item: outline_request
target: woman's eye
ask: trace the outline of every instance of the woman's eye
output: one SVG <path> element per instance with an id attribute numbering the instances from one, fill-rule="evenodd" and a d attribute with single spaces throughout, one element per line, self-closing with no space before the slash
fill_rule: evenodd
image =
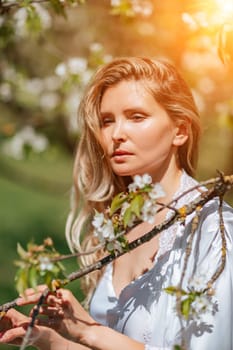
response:
<path id="1" fill-rule="evenodd" d="M 139 121 L 144 119 L 146 117 L 140 114 L 134 114 L 133 116 L 132 114 L 132 119 L 136 121 Z"/>
<path id="2" fill-rule="evenodd" d="M 102 118 L 101 121 L 101 126 L 106 126 L 110 124 L 114 121 L 113 118 L 107 117 L 106 118 Z"/>

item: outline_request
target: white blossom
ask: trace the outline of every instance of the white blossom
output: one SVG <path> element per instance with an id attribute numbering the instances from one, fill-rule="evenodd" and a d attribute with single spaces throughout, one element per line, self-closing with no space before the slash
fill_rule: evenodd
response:
<path id="1" fill-rule="evenodd" d="M 99 218 L 100 220 L 98 223 L 97 220 L 94 224 L 97 226 L 94 231 L 94 233 L 93 233 L 96 238 L 97 236 L 100 243 L 104 243 L 106 240 L 110 240 L 114 239 L 115 235 L 114 234 L 114 229 L 112 221 L 109 219 L 105 221 L 101 225 L 101 218 Z"/>
<path id="2" fill-rule="evenodd" d="M 93 228 L 94 226 L 94 231 L 93 233 L 96 238 L 97 236 L 100 243 L 104 243 L 107 240 L 111 240 L 115 238 L 114 229 L 112 221 L 109 219 L 105 219 L 104 214 L 102 213 L 96 212 L 93 218 L 92 223 Z"/>
<path id="3" fill-rule="evenodd" d="M 162 187 L 159 183 L 157 183 L 152 186 L 152 190 L 148 194 L 151 199 L 155 200 L 159 198 L 161 198 L 165 196 L 165 193 Z"/>
<path id="4" fill-rule="evenodd" d="M 142 213 L 142 220 L 151 224 L 153 224 L 155 220 L 155 215 L 157 212 L 157 207 L 153 201 L 151 200 L 146 200 L 143 206 L 141 211 Z"/>
<path id="5" fill-rule="evenodd" d="M 153 12 L 153 5 L 151 1 L 147 0 L 131 0 L 132 6 L 132 8 L 135 13 L 135 14 L 139 14 L 143 16 L 144 17 L 149 17 Z"/>
<path id="6" fill-rule="evenodd" d="M 59 75 L 57 76 L 64 78 L 62 77 L 66 77 L 68 70 L 67 72 L 67 67 L 65 63 L 60 63 L 56 66 L 55 70 L 55 74 Z"/>
<path id="7" fill-rule="evenodd" d="M 103 225 L 102 230 L 102 234 L 103 238 L 108 239 L 114 239 L 114 229 L 112 221 L 109 218 L 106 223 Z"/>
<path id="8" fill-rule="evenodd" d="M 44 6 L 42 6 L 38 3 L 34 3 L 33 5 L 36 10 L 36 11 L 39 16 L 41 23 L 42 28 L 45 30 L 50 28 L 52 24 L 52 20 L 51 16 Z"/>
<path id="9" fill-rule="evenodd" d="M 120 0 L 111 0 L 111 6 L 116 7 L 120 6 L 122 1 Z"/>
<path id="10" fill-rule="evenodd" d="M 81 75 L 82 82 L 84 85 L 85 87 L 89 82 L 90 80 L 93 75 L 93 71 L 89 70 L 91 69 L 87 69 L 83 71 Z"/>
<path id="11" fill-rule="evenodd" d="M 0 86 L 0 96 L 2 100 L 7 102 L 11 100 L 12 96 L 12 92 L 11 85 L 9 83 L 5 82 L 3 82 Z"/>
<path id="12" fill-rule="evenodd" d="M 52 270 L 54 266 L 54 265 L 48 257 L 44 256 L 40 256 L 39 258 L 40 266 L 40 270 L 43 271 L 52 271 Z"/>
<path id="13" fill-rule="evenodd" d="M 66 99 L 64 105 L 65 110 L 68 120 L 68 125 L 69 129 L 71 132 L 75 132 L 78 131 L 77 114 L 78 106 L 80 102 L 81 98 L 81 91 L 77 89 L 75 89 L 69 93 L 66 97 Z"/>
<path id="14" fill-rule="evenodd" d="M 207 279 L 206 274 L 195 274 L 189 281 L 189 285 L 190 289 L 196 291 L 196 292 L 200 292 L 206 289 L 207 285 Z"/>
<path id="15" fill-rule="evenodd" d="M 150 185 L 152 183 L 152 179 L 150 175 L 146 174 L 142 175 L 135 175 L 133 178 L 133 183 L 131 183 L 128 187 L 129 191 L 132 192 L 138 189 L 142 189 L 143 188 L 147 185 Z"/>
<path id="16" fill-rule="evenodd" d="M 213 306 L 210 300 L 210 297 L 204 294 L 197 296 L 192 304 L 192 313 L 199 317 L 200 317 L 202 313 L 212 313 L 213 309 Z"/>
<path id="17" fill-rule="evenodd" d="M 68 61 L 59 63 L 56 67 L 55 70 L 56 75 L 57 75 L 63 79 L 65 79 L 70 75 L 68 74 L 79 75 L 83 76 L 82 75 L 87 69 L 87 61 L 85 58 L 79 57 L 75 57 L 68 59 Z"/>
<path id="18" fill-rule="evenodd" d="M 26 90 L 33 94 L 37 95 L 41 93 L 44 89 L 44 84 L 42 79 L 36 78 L 32 78 L 34 79 L 30 79 L 25 82 L 25 86 Z"/>
<path id="19" fill-rule="evenodd" d="M 107 54 L 103 56 L 103 60 L 105 63 L 109 63 L 111 60 L 112 62 L 113 56 L 109 54 Z"/>
<path id="20" fill-rule="evenodd" d="M 192 16 L 188 13 L 182 13 L 182 16 L 181 16 L 184 23 L 186 23 L 189 27 L 190 29 L 194 31 L 198 29 L 198 25 L 197 23 Z"/>
<path id="21" fill-rule="evenodd" d="M 17 10 L 14 14 L 13 18 L 13 22 L 15 27 L 15 32 L 18 37 L 23 37 L 29 34 L 31 34 L 30 33 L 27 28 L 27 23 L 28 13 L 26 9 L 27 8 L 22 7 Z M 37 3 L 35 4 L 34 2 L 33 6 L 39 18 L 42 29 L 46 30 L 50 28 L 52 23 L 51 17 L 49 13 L 44 7 Z"/>
<path id="22" fill-rule="evenodd" d="M 84 71 L 86 70 L 87 66 L 87 60 L 84 58 L 79 57 L 75 58 L 70 58 L 68 61 L 67 65 L 68 69 L 71 74 L 80 74 Z"/>
<path id="23" fill-rule="evenodd" d="M 3 145 L 3 152 L 9 156 L 10 156 L 16 159 L 23 159 L 24 153 L 24 146 L 29 145 L 33 150 L 34 151 L 39 153 L 44 151 L 47 147 L 48 146 L 48 142 L 47 138 L 43 135 L 35 132 L 35 130 L 30 126 L 26 126 L 17 133 L 9 140 L 5 141 Z"/>
<path id="24" fill-rule="evenodd" d="M 108 243 L 107 246 L 108 251 L 117 251 L 121 253 L 123 252 L 123 249 L 120 243 L 121 242 L 119 242 L 115 240 L 113 241 Z"/>
<path id="25" fill-rule="evenodd" d="M 104 214 L 102 213 L 96 212 L 92 221 L 92 225 L 96 228 L 98 229 L 103 225 L 104 221 Z"/>
<path id="26" fill-rule="evenodd" d="M 53 92 L 46 92 L 40 96 L 40 98 L 39 103 L 41 108 L 48 111 L 51 110 L 55 109 L 58 105 L 60 101 L 59 95 L 57 93 Z"/>
<path id="27" fill-rule="evenodd" d="M 96 42 L 92 43 L 89 47 L 90 51 L 93 52 L 99 52 L 103 50 L 103 48 L 102 44 L 98 43 L 99 42 Z"/>
<path id="28" fill-rule="evenodd" d="M 21 8 L 17 10 L 13 16 L 13 20 L 15 28 L 15 32 L 17 36 L 22 36 L 26 35 L 27 31 L 26 28 L 27 12 L 25 8 Z"/>

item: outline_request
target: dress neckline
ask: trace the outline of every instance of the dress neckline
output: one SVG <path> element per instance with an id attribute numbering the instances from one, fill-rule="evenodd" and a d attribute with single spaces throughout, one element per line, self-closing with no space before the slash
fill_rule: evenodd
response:
<path id="1" fill-rule="evenodd" d="M 122 294 L 125 289 L 151 272 L 154 268 L 158 259 L 162 257 L 166 252 L 171 251 L 180 226 L 180 222 L 176 222 L 165 230 L 161 232 L 159 239 L 158 245 L 158 249 L 157 253 L 154 258 L 152 267 L 142 274 L 130 282 L 123 288 L 118 297 L 113 284 L 113 262 L 109 263 L 106 268 L 106 272 L 109 276 L 112 293 L 117 300 L 119 300 Z M 179 186 L 177 190 L 173 195 L 172 200 L 174 200 L 180 196 L 183 192 L 194 186 L 198 184 L 198 182 L 186 173 L 184 169 L 182 169 L 182 173 L 180 178 L 180 182 Z M 195 198 L 198 194 L 199 196 L 200 192 L 196 190 L 188 193 L 183 196 L 175 203 L 174 207 L 177 208 L 181 207 L 189 202 Z M 170 208 L 166 214 L 165 220 L 169 219 L 175 211 Z M 180 235 L 183 232 L 180 230 Z"/>

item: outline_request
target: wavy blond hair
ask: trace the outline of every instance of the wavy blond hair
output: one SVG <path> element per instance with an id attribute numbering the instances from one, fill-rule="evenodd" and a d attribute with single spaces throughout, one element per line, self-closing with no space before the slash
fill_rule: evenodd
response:
<path id="1" fill-rule="evenodd" d="M 125 80 L 142 81 L 155 99 L 166 111 L 172 120 L 186 122 L 189 136 L 187 142 L 178 148 L 178 154 L 180 165 L 188 174 L 193 175 L 197 166 L 198 148 L 201 128 L 199 115 L 190 89 L 172 64 L 166 61 L 139 57 L 124 57 L 115 59 L 104 66 L 100 67 L 87 87 L 80 105 L 78 113 L 78 123 L 81 136 L 75 159 L 73 172 L 74 182 L 71 204 L 71 211 L 67 221 L 66 230 L 66 235 L 69 246 L 72 251 L 85 252 L 92 249 L 97 243 L 91 233 L 90 220 L 95 210 L 102 211 L 108 206 L 113 196 L 120 191 L 124 191 L 129 182 L 129 178 L 122 178 L 114 174 L 108 162 L 104 155 L 104 151 L 101 145 L 100 132 L 100 105 L 105 90 Z M 83 256 L 80 260 L 81 266 L 85 266 L 103 256 L 103 251 L 99 251 L 94 254 Z M 97 282 L 98 274 L 93 273 L 86 276 L 84 283 L 91 294 Z"/>

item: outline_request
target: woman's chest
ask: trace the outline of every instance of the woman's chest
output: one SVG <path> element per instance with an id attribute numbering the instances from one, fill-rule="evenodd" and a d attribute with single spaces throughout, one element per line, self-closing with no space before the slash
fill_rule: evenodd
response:
<path id="1" fill-rule="evenodd" d="M 158 241 L 158 236 L 151 240 L 151 241 L 140 246 L 134 250 L 124 255 L 119 258 L 113 263 L 112 282 L 113 288 L 117 296 L 119 296 L 122 290 L 133 281 L 134 281 L 138 278 L 143 275 L 152 268 L 154 264 L 154 260 L 157 253 L 159 244 Z"/>

